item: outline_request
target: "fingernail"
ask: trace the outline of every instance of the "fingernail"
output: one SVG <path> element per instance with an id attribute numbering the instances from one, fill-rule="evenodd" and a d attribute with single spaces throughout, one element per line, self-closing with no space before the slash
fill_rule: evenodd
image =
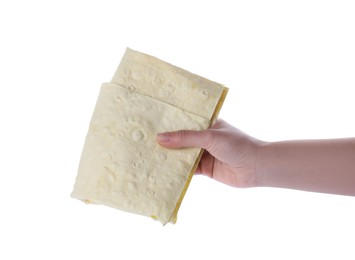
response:
<path id="1" fill-rule="evenodd" d="M 170 138 L 169 139 L 169 134 L 165 133 L 160 133 L 158 134 L 157 135 L 157 141 L 160 142 L 168 142 Z"/>

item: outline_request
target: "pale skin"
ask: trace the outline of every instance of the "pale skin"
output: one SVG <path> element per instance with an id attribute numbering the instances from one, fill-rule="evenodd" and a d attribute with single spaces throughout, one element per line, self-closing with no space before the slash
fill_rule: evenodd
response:
<path id="1" fill-rule="evenodd" d="M 312 140 L 294 140 L 274 142 L 262 141 L 250 136 L 222 120 L 218 120 L 211 128 L 203 131 L 192 131 L 184 130 L 157 134 L 157 140 L 159 144 L 167 148 L 176 149 L 191 147 L 197 147 L 206 149 L 195 174 L 202 174 L 228 185 L 241 188 L 250 187 L 275 187 L 334 194 L 355 196 L 355 138 Z"/>

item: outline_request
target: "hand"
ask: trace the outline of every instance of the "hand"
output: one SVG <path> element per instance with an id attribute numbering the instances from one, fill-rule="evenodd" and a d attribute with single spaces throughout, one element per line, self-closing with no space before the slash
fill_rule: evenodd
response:
<path id="1" fill-rule="evenodd" d="M 222 120 L 218 120 L 211 128 L 203 131 L 194 131 L 184 130 L 166 133 L 157 134 L 157 140 L 159 144 L 167 148 L 179 149 L 180 148 L 195 147 L 204 148 L 205 150 L 195 174 L 203 174 L 228 185 L 235 187 L 253 187 L 257 185 L 256 170 L 256 166 L 259 147 L 264 143 L 246 134 Z"/>

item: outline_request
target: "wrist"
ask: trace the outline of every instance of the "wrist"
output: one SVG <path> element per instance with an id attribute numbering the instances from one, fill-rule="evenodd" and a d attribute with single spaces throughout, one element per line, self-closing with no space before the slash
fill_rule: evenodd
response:
<path id="1" fill-rule="evenodd" d="M 272 142 L 261 141 L 258 143 L 256 156 L 255 177 L 256 182 L 255 185 L 257 187 L 263 187 L 267 186 L 267 175 L 268 171 L 267 168 L 269 163 L 270 165 L 272 147 Z"/>

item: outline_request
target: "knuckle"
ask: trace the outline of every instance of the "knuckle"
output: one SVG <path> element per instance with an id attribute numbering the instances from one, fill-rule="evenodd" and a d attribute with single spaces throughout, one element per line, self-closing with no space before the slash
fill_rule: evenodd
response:
<path id="1" fill-rule="evenodd" d="M 178 139 L 177 141 L 181 142 L 185 140 L 188 136 L 188 131 L 186 130 L 181 130 L 177 132 L 177 139 Z"/>

